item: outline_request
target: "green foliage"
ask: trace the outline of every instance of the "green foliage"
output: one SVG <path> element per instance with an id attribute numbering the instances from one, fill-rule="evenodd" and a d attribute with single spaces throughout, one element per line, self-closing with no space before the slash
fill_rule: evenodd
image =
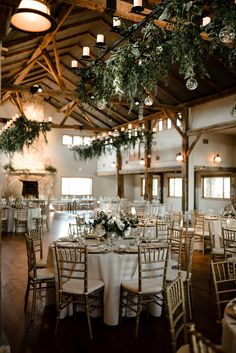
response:
<path id="1" fill-rule="evenodd" d="M 50 123 L 43 122 L 39 122 L 32 120 L 27 119 L 25 116 L 21 116 L 16 120 L 15 125 L 2 132 L 0 135 L 0 152 L 3 152 L 7 154 L 12 154 L 16 152 L 23 152 L 24 145 L 25 146 L 29 147 L 40 135 L 42 133 L 47 143 L 46 135 L 51 129 Z"/>
<path id="2" fill-rule="evenodd" d="M 136 143 L 145 143 L 147 146 L 147 153 L 150 154 L 152 149 L 152 145 L 153 133 L 149 131 L 145 130 L 141 130 L 134 133 L 128 132 L 130 131 L 125 132 L 121 131 L 119 136 L 109 136 L 105 138 L 93 140 L 90 145 L 80 146 L 74 146 L 70 149 L 75 152 L 79 159 L 86 161 L 94 158 L 98 158 L 104 154 L 112 153 L 114 149 L 120 149 L 122 148 L 127 149 L 136 145 Z"/>
<path id="3" fill-rule="evenodd" d="M 50 165 L 45 165 L 44 167 L 45 171 L 47 171 L 51 173 L 56 173 L 57 171 L 57 170 L 54 166 Z"/>
<path id="4" fill-rule="evenodd" d="M 148 21 L 139 33 L 137 40 L 133 36 L 126 41 L 124 45 L 114 49 L 109 58 L 105 61 L 100 60 L 91 62 L 89 66 L 78 71 L 80 77 L 77 90 L 82 105 L 88 103 L 97 108 L 101 102 L 105 102 L 109 107 L 112 103 L 112 99 L 122 99 L 128 102 L 131 111 L 134 107 L 134 98 L 144 100 L 147 94 L 154 94 L 158 84 L 168 84 L 168 77 L 170 68 L 176 71 L 186 80 L 196 75 L 210 78 L 206 66 L 209 56 L 213 54 L 225 64 L 235 68 L 236 56 L 235 43 L 228 45 L 221 42 L 219 38 L 219 32 L 226 24 L 235 29 L 236 21 L 235 0 L 224 1 L 220 0 L 211 0 L 207 1 L 199 0 L 190 1 L 176 0 L 171 0 L 162 5 L 164 10 L 159 19 L 170 23 L 166 28 L 160 28 L 155 25 L 155 18 Z M 202 28 L 202 19 L 205 15 L 206 11 L 212 14 L 211 23 Z M 209 40 L 203 38 L 202 31 L 207 33 Z"/>
<path id="5" fill-rule="evenodd" d="M 15 169 L 12 164 L 11 162 L 6 164 L 3 166 L 3 169 L 8 172 L 10 171 L 11 172 L 15 171 Z"/>

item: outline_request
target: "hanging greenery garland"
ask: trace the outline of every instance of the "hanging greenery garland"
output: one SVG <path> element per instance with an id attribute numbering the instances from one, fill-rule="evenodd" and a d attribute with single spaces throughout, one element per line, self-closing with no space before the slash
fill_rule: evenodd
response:
<path id="1" fill-rule="evenodd" d="M 152 149 L 152 145 L 153 133 L 149 131 L 141 129 L 141 131 L 135 130 L 121 131 L 118 136 L 110 136 L 100 139 L 93 140 L 90 145 L 78 146 L 74 146 L 70 149 L 75 152 L 76 156 L 81 160 L 86 161 L 95 158 L 99 158 L 104 154 L 111 153 L 116 149 L 122 149 L 120 148 L 128 149 L 132 146 L 134 148 L 137 143 L 142 143 L 146 144 L 147 148 L 147 154 L 151 154 Z"/>
<path id="2" fill-rule="evenodd" d="M 40 122 L 33 120 L 28 119 L 24 116 L 20 116 L 15 122 L 13 126 L 6 129 L 0 133 L 0 152 L 8 154 L 12 154 L 16 152 L 23 152 L 24 145 L 28 147 L 33 144 L 33 143 L 40 135 L 42 133 L 46 142 L 47 142 L 46 135 L 51 129 L 51 124 L 46 122 Z"/>
<path id="3" fill-rule="evenodd" d="M 88 103 L 92 106 L 101 109 L 111 105 L 113 99 L 125 100 L 129 104 L 130 110 L 135 108 L 135 99 L 139 98 L 143 102 L 149 93 L 155 95 L 155 91 L 159 84 L 168 84 L 168 77 L 170 68 L 178 72 L 186 81 L 186 88 L 190 90 L 196 89 L 198 85 L 197 77 L 210 78 L 207 68 L 208 58 L 213 54 L 226 65 L 235 68 L 236 58 L 235 41 L 236 13 L 234 0 L 226 1 L 219 0 L 209 1 L 198 0 L 192 1 L 172 0 L 164 4 L 162 14 L 158 19 L 169 23 L 168 27 L 160 28 L 155 25 L 155 18 L 151 19 L 142 29 L 138 39 L 128 37 L 126 44 L 114 49 L 107 60 L 91 61 L 88 67 L 78 69 L 79 79 L 77 91 L 81 104 Z M 202 20 L 206 13 L 211 14 L 211 22 L 203 27 Z"/>

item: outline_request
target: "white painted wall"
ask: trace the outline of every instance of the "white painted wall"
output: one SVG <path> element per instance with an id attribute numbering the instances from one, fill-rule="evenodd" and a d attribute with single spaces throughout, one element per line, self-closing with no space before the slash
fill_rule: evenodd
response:
<path id="1" fill-rule="evenodd" d="M 115 153 L 109 154 L 101 158 L 92 160 L 88 162 L 82 162 L 74 157 L 74 154 L 67 147 L 62 145 L 62 135 L 67 133 L 71 135 L 78 135 L 78 131 L 70 130 L 53 129 L 48 135 L 48 144 L 41 143 L 32 148 L 22 156 L 16 154 L 13 158 L 13 163 L 27 167 L 42 168 L 44 164 L 50 164 L 57 168 L 55 197 L 59 197 L 61 193 L 61 188 L 60 181 L 62 176 L 75 176 L 92 177 L 94 181 L 94 187 L 93 191 L 94 195 L 98 200 L 100 196 L 116 196 L 116 179 L 114 167 L 112 167 L 112 162 L 115 161 Z M 219 133 L 202 135 L 190 156 L 189 167 L 189 209 L 193 209 L 194 205 L 194 195 L 193 191 L 194 183 L 194 166 L 214 167 L 213 157 L 217 153 L 221 154 L 222 160 L 221 167 L 236 167 L 236 140 L 235 135 L 227 135 Z M 190 109 L 190 128 L 196 128 L 234 119 L 230 114 L 234 103 L 235 97 L 231 96 L 208 103 Z M 156 168 L 173 167 L 178 165 L 175 159 L 176 155 L 181 149 L 181 137 L 174 128 L 169 130 L 165 130 L 154 135 L 154 140 L 151 166 Z M 140 182 L 141 174 L 136 175 L 125 175 L 124 197 L 129 200 L 144 198 L 140 195 Z M 139 158 L 143 152 L 141 147 L 140 154 L 138 148 L 134 151 L 122 151 L 123 163 L 123 170 L 139 170 L 142 174 L 143 168 L 139 163 Z M 181 199 L 174 198 L 168 198 L 167 189 L 167 181 L 169 174 L 164 174 L 164 202 L 168 209 L 175 210 L 181 209 Z M 219 202 L 215 201 L 213 205 L 209 200 L 202 200 L 199 191 L 197 195 L 196 203 L 198 207 L 205 210 L 213 208 L 218 209 L 228 202 L 223 201 Z M 9 118 L 18 112 L 11 104 L 6 104 L 0 107 L 0 116 Z M 45 106 L 46 118 L 52 115 L 54 123 L 60 123 L 63 118 L 63 114 L 55 111 L 49 106 Z M 0 170 L 0 193 L 2 193 L 4 188 L 4 174 Z M 8 162 L 8 158 L 1 154 L 0 165 L 1 167 Z M 207 145 L 202 143 L 203 138 L 209 140 Z M 72 119 L 68 118 L 67 123 L 75 123 Z M 197 186 L 199 189 L 199 184 L 197 179 Z M 191 137 L 190 142 L 194 140 Z"/>
<path id="2" fill-rule="evenodd" d="M 193 129 L 215 124 L 218 123 L 229 122 L 227 121 L 235 120 L 231 113 L 233 108 L 235 104 L 235 100 L 236 98 L 234 94 L 230 96 L 219 99 L 193 107 L 189 110 L 190 118 L 190 123 L 189 128 Z"/>

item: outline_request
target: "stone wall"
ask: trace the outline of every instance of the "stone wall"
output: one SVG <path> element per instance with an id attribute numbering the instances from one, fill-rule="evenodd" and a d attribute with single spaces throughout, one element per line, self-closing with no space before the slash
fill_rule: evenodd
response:
<path id="1" fill-rule="evenodd" d="M 11 172 L 5 174 L 5 184 L 3 190 L 3 197 L 13 196 L 16 197 L 22 197 L 22 191 L 23 185 L 22 181 L 37 181 L 38 183 L 39 198 L 50 198 L 54 195 L 55 191 L 56 179 L 56 175 L 51 173 L 46 172 L 42 170 L 43 171 L 31 172 L 27 173 L 23 172 Z"/>

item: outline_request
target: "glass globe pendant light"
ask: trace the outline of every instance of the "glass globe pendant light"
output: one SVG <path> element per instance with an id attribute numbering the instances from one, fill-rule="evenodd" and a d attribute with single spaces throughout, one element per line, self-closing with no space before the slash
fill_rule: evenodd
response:
<path id="1" fill-rule="evenodd" d="M 22 0 L 20 3 L 18 8 L 11 18 L 11 27 L 16 30 L 28 33 L 45 34 L 53 31 L 56 27 L 56 22 L 54 18 L 50 15 L 50 11 L 45 1 L 39 0 Z"/>

